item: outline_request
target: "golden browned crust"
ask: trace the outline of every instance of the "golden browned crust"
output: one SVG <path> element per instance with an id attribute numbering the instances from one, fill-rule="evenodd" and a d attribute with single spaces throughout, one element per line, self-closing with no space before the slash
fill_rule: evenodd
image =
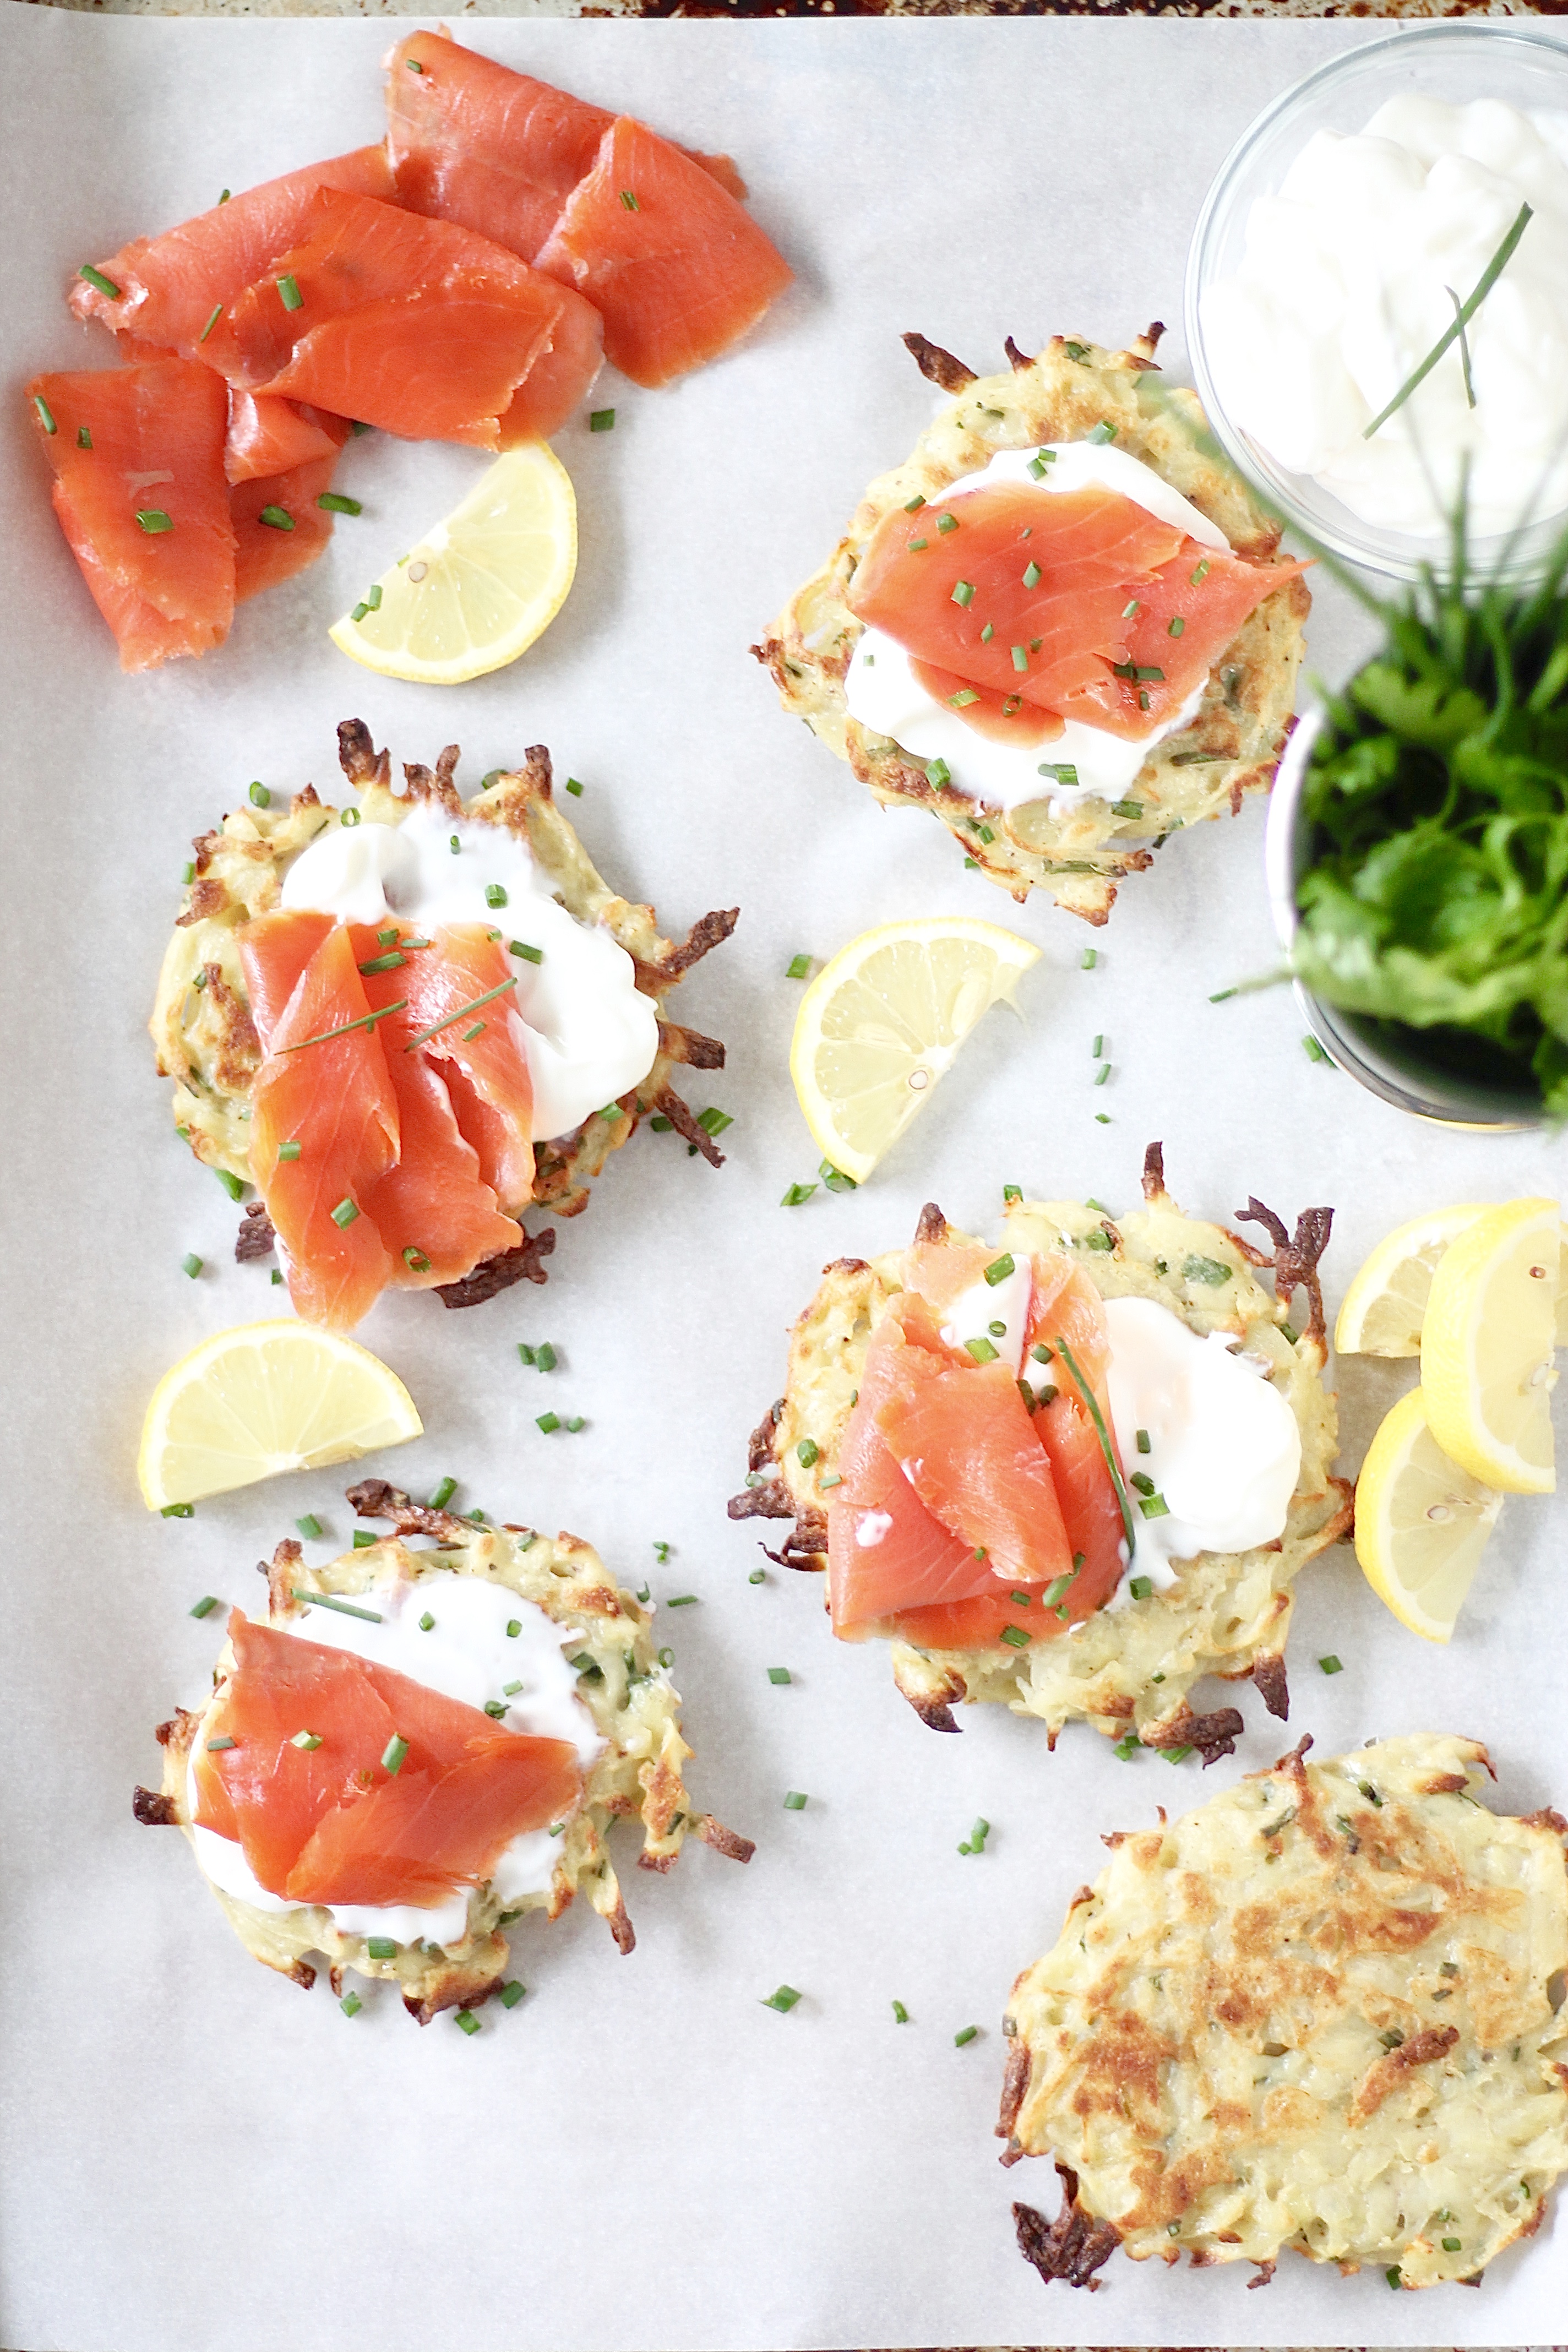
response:
<path id="1" fill-rule="evenodd" d="M 658 1055 L 642 1082 L 566 1136 L 536 1144 L 532 1206 L 560 1219 L 577 1215 L 587 1204 L 591 1181 L 649 1115 L 661 1110 L 715 1168 L 724 1156 L 688 1108 L 674 1083 L 679 1068 L 721 1069 L 723 1045 L 664 1017 L 667 999 L 684 973 L 734 930 L 738 909 L 703 915 L 682 943 L 660 935 L 651 908 L 629 902 L 609 890 L 554 802 L 550 757 L 543 746 L 531 746 L 516 772 L 495 772 L 467 803 L 454 783 L 458 747 L 447 745 L 433 768 L 408 763 L 404 795 L 393 793 L 389 753 L 376 750 L 362 720 L 339 727 L 339 759 L 367 823 L 399 824 L 415 800 L 430 800 L 455 815 L 498 824 L 524 840 L 569 912 L 586 924 L 602 924 L 635 961 L 637 987 L 660 1008 Z M 341 814 L 308 785 L 284 810 L 242 808 L 195 841 L 193 877 L 161 970 L 152 1025 L 160 1075 L 173 1078 L 174 1123 L 199 1160 L 242 1181 L 250 1181 L 247 1118 L 251 1087 L 261 1059 L 236 939 L 243 924 L 278 906 L 282 877 L 293 857 Z M 554 1231 L 548 1229 L 441 1294 L 447 1306 L 471 1305 L 520 1278 L 542 1283 Z"/>
<path id="2" fill-rule="evenodd" d="M 785 710 L 803 718 L 882 803 L 936 814 L 979 869 L 1020 900 L 1037 887 L 1096 925 L 1105 921 L 1122 875 L 1145 868 L 1169 833 L 1239 808 L 1246 794 L 1268 790 L 1289 729 L 1310 593 L 1295 574 L 1258 607 L 1216 663 L 1201 708 L 1191 724 L 1156 745 L 1129 791 L 1142 813 L 1129 819 L 1096 795 L 1057 817 L 1045 799 L 1005 813 L 929 779 L 925 765 L 849 717 L 843 683 L 861 626 L 849 609 L 846 591 L 881 518 L 919 494 L 934 502 L 954 480 L 983 468 L 1000 451 L 1085 438 L 1101 422 L 1114 425 L 1118 446 L 1149 465 L 1223 530 L 1238 554 L 1261 564 L 1275 560 L 1281 531 L 1214 446 L 1194 394 L 1163 383 L 1152 354 L 1162 329 L 1156 325 L 1120 353 L 1058 336 L 1031 362 L 1008 340 L 1008 372 L 983 378 L 921 335 L 903 338 L 924 373 L 954 395 L 900 467 L 872 482 L 832 558 L 794 597 L 754 652 L 771 671 Z"/>

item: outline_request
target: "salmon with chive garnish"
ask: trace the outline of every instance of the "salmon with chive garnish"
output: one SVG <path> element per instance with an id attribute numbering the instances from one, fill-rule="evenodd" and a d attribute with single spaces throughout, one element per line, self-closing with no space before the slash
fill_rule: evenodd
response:
<path id="1" fill-rule="evenodd" d="M 531 1198 L 533 1185 L 532 1095 L 525 1042 L 514 1006 L 514 968 L 501 940 L 479 924 L 461 924 L 437 929 L 431 950 L 412 955 L 405 976 L 410 1035 L 420 1038 L 422 1052 L 440 1065 L 460 1132 L 478 1154 L 480 1173 L 505 1213 L 519 1213 Z"/>
<path id="2" fill-rule="evenodd" d="M 55 475 L 53 500 L 58 522 L 98 607 L 119 643 L 121 669 L 134 673 L 179 655 L 199 655 L 224 642 L 231 624 L 236 595 L 236 541 L 224 462 L 228 405 L 223 384 L 210 371 L 180 359 L 171 359 L 115 370 L 51 373 L 34 377 L 27 390 L 39 437 Z"/>
<path id="3" fill-rule="evenodd" d="M 235 195 L 155 237 L 134 239 L 101 263 L 86 266 L 70 286 L 68 303 L 79 319 L 94 319 L 116 333 L 132 332 L 139 341 L 210 362 L 210 342 L 223 310 L 260 278 L 273 257 L 289 248 L 305 231 L 313 198 L 321 188 L 395 201 L 391 167 L 379 143 L 295 171 Z"/>
<path id="4" fill-rule="evenodd" d="M 616 119 L 613 110 L 597 107 L 461 46 L 441 30 L 416 32 L 397 44 L 386 60 L 387 151 L 399 202 L 416 212 L 457 222 L 497 241 L 526 261 L 534 262 L 572 192 L 593 167 L 602 138 Z M 746 187 L 729 157 L 682 151 L 737 201 L 745 199 Z"/>
<path id="5" fill-rule="evenodd" d="M 605 357 L 640 386 L 655 389 L 718 357 L 751 328 L 791 282 L 794 273 L 751 215 L 706 169 L 637 121 L 622 115 L 605 130 L 592 167 L 575 185 L 537 259 L 539 269 L 578 289 L 603 314 Z"/>
<path id="6" fill-rule="evenodd" d="M 529 403 L 514 412 L 514 402 L 536 361 L 558 360 L 543 379 L 549 394 L 542 413 L 556 423 L 568 389 L 558 363 L 569 352 L 584 390 L 598 364 L 595 336 L 557 330 L 579 297 L 470 229 L 403 211 L 395 205 L 321 188 L 306 207 L 298 241 L 274 257 L 219 320 L 204 350 L 207 362 L 240 389 L 289 397 L 414 439 L 435 438 L 499 449 L 502 417 L 535 429 Z"/>
<path id="7" fill-rule="evenodd" d="M 216 1727 L 194 1759 L 198 1824 L 239 1843 L 254 1876 L 268 1892 L 304 1904 L 437 1906 L 457 1889 L 482 1882 L 512 1838 L 569 1818 L 582 1801 L 583 1773 L 572 1743 L 523 1735 L 394 1669 L 274 1627 L 253 1623 L 237 1608 L 227 1628 L 235 1663 L 213 1722 Z"/>
<path id="8" fill-rule="evenodd" d="M 345 420 L 281 397 L 255 394 L 231 386 L 225 465 L 231 484 L 283 474 L 300 465 L 337 455 L 351 429 Z"/>
<path id="9" fill-rule="evenodd" d="M 236 534 L 236 598 L 238 603 L 305 570 L 323 551 L 334 528 L 333 512 L 320 502 L 331 490 L 340 452 L 350 429 L 345 420 L 313 412 L 320 419 L 319 429 L 327 445 L 324 454 L 310 456 L 278 472 L 237 481 L 230 489 L 230 506 Z"/>

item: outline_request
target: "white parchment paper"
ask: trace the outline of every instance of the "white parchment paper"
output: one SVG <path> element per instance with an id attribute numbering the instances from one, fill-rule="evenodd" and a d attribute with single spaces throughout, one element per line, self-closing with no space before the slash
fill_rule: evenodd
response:
<path id="1" fill-rule="evenodd" d="M 513 670 L 449 694 L 376 681 L 334 652 L 324 626 L 478 472 L 474 453 L 355 441 L 338 478 L 366 505 L 313 571 L 247 609 L 217 655 L 127 680 L 55 528 L 21 394 L 33 369 L 110 360 L 58 299 L 71 269 L 259 178 L 380 134 L 378 25 L 97 20 L 9 5 L 0 19 L 4 307 L 3 1110 L 5 1531 L 0 2338 L 40 2352 L 705 2352 L 936 2343 L 1498 2343 L 1563 2334 L 1568 2236 L 1559 2218 L 1469 2292 L 1406 2297 L 1289 2259 L 1261 2294 L 1244 2271 L 1110 2267 L 1097 2295 L 1045 2288 L 1013 2250 L 1010 2200 L 1056 2200 L 1047 2167 L 996 2167 L 1005 1995 L 1105 1857 L 1099 1835 L 1192 1803 L 1310 1730 L 1327 1754 L 1371 1735 L 1452 1727 L 1491 1742 L 1508 1809 L 1568 1799 L 1561 1505 L 1512 1500 L 1451 1649 L 1426 1647 L 1380 1610 L 1342 1549 L 1301 1580 L 1289 1736 L 1244 1688 L 1245 1748 L 1213 1770 L 1116 1759 L 1099 1737 L 971 1709 L 961 1738 L 933 1738 L 893 1690 L 883 1650 L 832 1643 L 815 1580 L 758 1566 L 757 1529 L 725 1522 L 749 1428 L 782 1384 L 785 1330 L 827 1259 L 902 1243 L 925 1198 L 984 1233 L 1005 1182 L 1130 1205 L 1145 1141 L 1163 1137 L 1172 1189 L 1195 1212 L 1336 1203 L 1330 1301 L 1381 1233 L 1429 1203 L 1558 1188 L 1559 1146 L 1424 1129 L 1306 1058 L 1288 994 L 1206 1001 L 1270 962 L 1258 810 L 1171 844 L 1098 935 L 1041 903 L 1012 908 L 929 822 L 886 815 L 775 702 L 745 647 L 832 542 L 868 478 L 903 455 L 932 404 L 897 337 L 914 327 L 982 366 L 1060 330 L 1114 342 L 1178 310 L 1185 243 L 1212 171 L 1258 108 L 1358 33 L 1338 26 L 996 20 L 712 25 L 486 21 L 482 47 L 740 162 L 799 284 L 727 362 L 658 395 L 605 378 L 615 432 L 560 436 L 581 500 L 583 561 L 562 618 Z M 188 1617 L 200 1594 L 256 1602 L 255 1562 L 309 1510 L 347 1548 L 344 1475 L 282 1481 L 166 1523 L 142 1511 L 132 1475 L 142 1409 L 158 1374 L 202 1334 L 276 1308 L 266 1273 L 232 1265 L 236 1210 L 174 1141 L 142 1026 L 189 838 L 261 781 L 334 786 L 334 722 L 355 713 L 404 760 L 462 741 L 468 782 L 542 740 L 586 790 L 567 806 L 605 873 L 680 930 L 709 907 L 742 906 L 739 935 L 685 984 L 681 1015 L 730 1042 L 731 1067 L 693 1090 L 734 1115 L 720 1173 L 643 1132 L 562 1232 L 549 1282 L 459 1316 L 411 1296 L 381 1304 L 362 1332 L 415 1390 L 428 1434 L 372 1466 L 423 1493 L 450 1471 L 468 1505 L 588 1536 L 624 1578 L 699 1601 L 661 1623 L 686 1700 L 698 1801 L 760 1842 L 746 1871 L 695 1845 L 668 1879 L 625 1870 L 639 1948 L 624 1961 L 586 1906 L 516 1937 L 528 1999 L 471 2040 L 374 1995 L 356 2020 L 261 1971 L 232 1937 L 178 1836 L 132 1823 L 131 1785 L 157 1780 L 153 1724 L 203 1689 L 222 1622 Z M 918 1126 L 859 1194 L 778 1206 L 817 1166 L 785 1074 L 796 950 L 822 957 L 875 920 L 946 909 L 1007 920 L 1045 950 L 1013 1016 L 992 1014 Z M 1359 1363 L 1340 1376 L 1347 1465 L 1414 1369 Z M 1329 593 L 1312 624 L 1313 662 L 1342 668 L 1352 632 Z M 515 1342 L 551 1339 L 562 1363 L 548 1379 L 519 1368 Z M 539 1434 L 545 1407 L 587 1416 L 579 1436 Z M 984 1858 L 956 1852 L 977 1812 L 994 1824 Z M 760 2005 L 782 1979 L 804 1994 L 787 2017 Z M 1115 1076 L 1090 1089 L 1097 1032 Z"/>

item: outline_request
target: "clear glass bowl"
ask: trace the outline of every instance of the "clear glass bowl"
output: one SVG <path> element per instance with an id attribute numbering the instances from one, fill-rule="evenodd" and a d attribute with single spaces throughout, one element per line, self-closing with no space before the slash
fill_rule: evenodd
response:
<path id="1" fill-rule="evenodd" d="M 1493 20 L 1413 26 L 1342 54 L 1287 90 L 1247 130 L 1225 162 L 1205 202 L 1190 248 L 1184 295 L 1185 331 L 1196 387 L 1213 430 L 1231 458 L 1288 520 L 1346 561 L 1387 576 L 1408 580 L 1442 551 L 1442 542 L 1365 523 L 1310 478 L 1288 472 L 1228 417 L 1211 373 L 1199 311 L 1205 289 L 1235 273 L 1243 256 L 1247 214 L 1256 198 L 1277 192 L 1291 162 L 1316 131 L 1361 131 L 1380 105 L 1396 95 L 1415 93 L 1461 103 L 1484 97 L 1502 100 L 1522 111 L 1568 110 L 1568 45 L 1548 34 Z M 1476 540 L 1470 551 L 1477 568 L 1523 579 L 1533 572 L 1562 525 L 1545 520 L 1510 541 Z"/>

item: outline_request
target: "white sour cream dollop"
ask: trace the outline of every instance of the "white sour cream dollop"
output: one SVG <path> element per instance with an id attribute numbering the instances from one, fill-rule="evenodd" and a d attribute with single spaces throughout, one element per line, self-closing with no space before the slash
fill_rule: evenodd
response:
<path id="1" fill-rule="evenodd" d="M 1113 1298 L 1104 1302 L 1111 1350 L 1108 1386 L 1117 1444 L 1128 1476 L 1142 1473 L 1167 1504 L 1167 1516 L 1146 1519 L 1135 1509 L 1136 1544 L 1133 1570 L 1163 1590 L 1174 1579 L 1171 1562 L 1204 1552 L 1243 1551 L 1280 1536 L 1300 1467 L 1301 1434 L 1289 1402 L 1267 1377 L 1267 1369 L 1232 1352 L 1234 1338 L 1219 1332 L 1200 1339 L 1171 1310 L 1150 1299 Z M 1147 1433 L 1149 1452 L 1138 1452 L 1138 1432 Z"/>
<path id="2" fill-rule="evenodd" d="M 884 631 L 868 626 L 855 646 L 845 682 L 847 709 L 859 724 L 892 740 L 921 761 L 944 760 L 954 789 L 981 803 L 1005 810 L 1046 800 L 1053 815 L 1068 814 L 1088 796 L 1113 800 L 1124 796 L 1154 744 L 1191 722 L 1202 698 L 1203 682 L 1172 719 L 1136 742 L 1069 719 L 1060 738 L 1021 750 L 981 734 L 916 681 L 908 652 Z M 1038 480 L 1029 470 L 1034 450 L 999 452 L 983 470 L 954 481 L 941 499 L 943 509 L 980 487 L 1018 481 L 1033 489 L 1058 493 L 1095 485 L 1117 492 L 1207 546 L 1225 550 L 1230 543 L 1217 527 L 1145 464 L 1113 446 L 1079 442 L 1048 445 L 1056 454 Z M 1041 763 L 1075 767 L 1079 783 L 1069 788 L 1041 777 Z"/>
<path id="3" fill-rule="evenodd" d="M 1278 192 L 1251 205 L 1241 268 L 1204 292 L 1200 316 L 1214 382 L 1225 410 L 1286 470 L 1313 478 L 1365 523 L 1426 537 L 1445 530 L 1468 459 L 1470 530 L 1479 537 L 1508 531 L 1528 514 L 1556 515 L 1568 501 L 1568 114 L 1526 115 L 1494 99 L 1458 105 L 1410 93 L 1384 103 L 1360 134 L 1316 131 L 1291 164 Z M 1369 442 L 1363 431 L 1455 320 L 1455 300 L 1470 295 L 1526 200 L 1535 216 L 1467 330 L 1475 404 L 1469 407 L 1458 342 Z"/>
<path id="4" fill-rule="evenodd" d="M 422 933 L 437 926 L 479 922 L 542 952 L 541 961 L 511 956 L 518 986 L 510 997 L 521 1026 L 532 1089 L 532 1134 L 535 1141 L 561 1137 L 647 1077 L 658 1050 L 657 1007 L 637 989 L 634 961 L 605 929 L 579 923 L 557 900 L 524 842 L 500 824 L 458 819 L 421 802 L 400 824 L 330 825 L 300 855 L 284 877 L 283 906 L 316 909 L 361 925 L 395 920 Z M 485 893 L 494 886 L 506 892 L 503 905 L 491 905 Z"/>
<path id="5" fill-rule="evenodd" d="M 380 1625 L 319 1607 L 281 1631 L 396 1670 L 442 1695 L 478 1708 L 506 1696 L 507 1684 L 521 1682 L 503 1720 L 508 1730 L 573 1743 L 584 1771 L 605 1746 L 577 1693 L 577 1675 L 563 1653 L 563 1643 L 578 1650 L 583 1640 L 509 1588 L 474 1577 L 437 1571 L 363 1595 L 359 1604 L 381 1612 Z M 402 1943 L 457 1944 L 466 1932 L 469 1895 L 461 1890 L 439 1906 L 325 1906 L 344 1935 L 382 1935 Z M 198 1824 L 193 1831 L 196 1859 L 211 1883 L 236 1898 L 273 1914 L 300 1908 L 258 1885 L 238 1843 Z M 561 1843 L 546 1828 L 514 1838 L 502 1853 L 491 1882 L 503 1906 L 548 1889 Z M 193 1768 L 187 1781 L 187 1808 L 194 1821 L 197 1798 Z M 418 1628 L 422 1613 L 437 1621 L 428 1633 Z"/>

